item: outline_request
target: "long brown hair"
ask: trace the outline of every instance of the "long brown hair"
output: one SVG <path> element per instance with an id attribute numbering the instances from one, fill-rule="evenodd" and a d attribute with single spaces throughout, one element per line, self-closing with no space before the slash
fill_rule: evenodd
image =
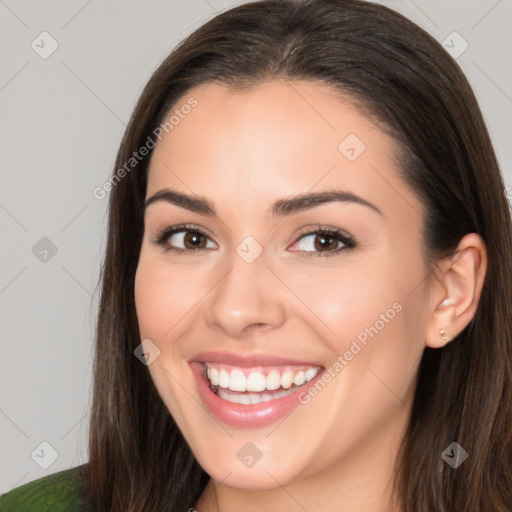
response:
<path id="1" fill-rule="evenodd" d="M 88 497 L 93 511 L 184 511 L 194 506 L 209 478 L 196 461 L 155 388 L 147 368 L 133 354 L 140 341 L 134 298 L 134 278 L 144 231 L 143 214 L 149 154 L 123 173 L 118 173 L 152 135 L 170 109 L 194 86 L 218 81 L 240 90 L 268 79 L 313 80 L 333 87 L 393 136 L 401 149 L 399 171 L 425 205 L 424 242 L 427 260 L 435 265 L 436 258 L 451 253 L 465 234 L 475 231 L 486 241 L 488 268 L 477 312 L 468 326 L 447 347 L 424 350 L 410 421 L 396 467 L 396 487 L 404 511 L 510 512 L 512 505 L 512 224 L 503 182 L 486 126 L 473 92 L 458 65 L 431 36 L 403 16 L 384 6 L 355 0 L 268 0 L 244 4 L 217 15 L 180 43 L 154 73 L 138 100 L 123 138 L 114 167 L 109 203 L 108 243 L 101 271 L 101 300 L 97 324 L 93 398 L 89 443 L 89 462 L 82 468 Z M 469 453 L 469 459 L 453 470 L 440 455 L 455 440 Z"/>

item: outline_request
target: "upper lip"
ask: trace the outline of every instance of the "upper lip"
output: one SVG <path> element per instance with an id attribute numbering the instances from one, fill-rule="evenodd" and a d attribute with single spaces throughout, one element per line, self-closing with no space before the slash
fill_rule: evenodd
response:
<path id="1" fill-rule="evenodd" d="M 323 367 L 315 362 L 286 358 L 270 354 L 259 354 L 255 353 L 247 354 L 238 354 L 230 352 L 220 352 L 208 351 L 199 353 L 190 358 L 189 361 L 204 362 L 213 362 L 222 363 L 234 366 L 244 367 L 267 366 L 303 365 L 308 365 L 316 367 Z"/>

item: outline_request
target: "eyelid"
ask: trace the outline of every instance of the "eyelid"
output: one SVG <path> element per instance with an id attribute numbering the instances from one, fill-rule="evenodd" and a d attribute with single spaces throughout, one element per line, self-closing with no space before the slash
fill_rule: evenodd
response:
<path id="1" fill-rule="evenodd" d="M 342 243 L 344 246 L 334 251 L 291 251 L 301 253 L 307 256 L 317 256 L 321 257 L 335 255 L 346 249 L 351 249 L 355 248 L 357 244 L 354 237 L 347 232 L 341 229 L 326 225 L 316 225 L 304 227 L 300 230 L 298 234 L 294 235 L 292 246 L 298 243 L 304 238 L 308 236 L 324 234 L 332 235 L 337 241 Z M 166 243 L 170 237 L 177 233 L 192 232 L 205 236 L 216 245 L 218 245 L 201 225 L 194 224 L 181 224 L 170 226 L 157 229 L 158 234 L 152 243 L 162 247 L 167 252 L 173 252 L 180 254 L 199 255 L 211 250 L 211 248 L 186 249 L 175 247 L 170 247 Z"/>
<path id="2" fill-rule="evenodd" d="M 314 225 L 312 226 L 307 226 L 301 229 L 295 236 L 295 240 L 297 241 L 304 236 L 319 233 L 327 233 L 340 236 L 345 238 L 349 240 L 354 240 L 354 237 L 347 232 L 340 228 L 336 228 L 332 226 L 326 225 Z"/>
<path id="3" fill-rule="evenodd" d="M 347 232 L 339 228 L 335 228 L 331 226 L 323 225 L 317 225 L 304 228 L 295 236 L 292 246 L 297 244 L 303 239 L 309 236 L 317 236 L 324 234 L 331 236 L 344 246 L 333 251 L 303 251 L 299 250 L 295 252 L 303 253 L 306 256 L 333 256 L 344 250 L 355 248 L 357 244 L 355 238 Z"/>
<path id="4" fill-rule="evenodd" d="M 157 245 L 162 247 L 167 251 L 181 253 L 179 252 L 198 253 L 204 251 L 211 250 L 202 248 L 196 249 L 184 249 L 172 247 L 168 247 L 166 243 L 169 238 L 175 234 L 185 232 L 185 233 L 190 232 L 198 233 L 204 236 L 210 240 L 216 245 L 218 245 L 201 225 L 193 224 L 180 224 L 172 226 L 165 224 L 160 228 L 156 228 L 157 234 L 152 242 Z"/>

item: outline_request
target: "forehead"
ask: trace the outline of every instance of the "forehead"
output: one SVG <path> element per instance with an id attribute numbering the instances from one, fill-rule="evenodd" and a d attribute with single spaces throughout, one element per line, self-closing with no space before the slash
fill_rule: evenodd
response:
<path id="1" fill-rule="evenodd" d="M 147 197 L 167 186 L 183 192 L 211 197 L 215 202 L 238 201 L 250 206 L 251 202 L 264 201 L 270 203 L 282 196 L 340 188 L 364 197 L 374 203 L 401 202 L 403 207 L 419 206 L 418 200 L 398 175 L 394 155 L 397 148 L 396 142 L 379 128 L 372 119 L 364 116 L 344 97 L 329 87 L 315 82 L 275 80 L 260 84 L 246 91 L 234 91 L 224 84 L 212 83 L 191 89 L 175 104 L 165 119 L 173 115 L 173 121 L 154 150 L 149 171 Z"/>

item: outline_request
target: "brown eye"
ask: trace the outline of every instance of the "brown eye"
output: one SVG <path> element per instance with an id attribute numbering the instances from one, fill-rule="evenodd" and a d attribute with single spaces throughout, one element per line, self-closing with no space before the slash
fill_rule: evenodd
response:
<path id="1" fill-rule="evenodd" d="M 294 244 L 299 252 L 303 252 L 305 256 L 330 256 L 338 253 L 345 249 L 350 249 L 356 246 L 354 239 L 349 235 L 338 229 L 330 228 L 323 228 L 308 232 L 299 237 L 298 241 Z"/>
<path id="2" fill-rule="evenodd" d="M 335 237 L 331 235 L 316 235 L 315 238 L 314 247 L 319 251 L 328 250 L 332 249 L 335 250 L 338 248 L 338 244 L 339 240 Z"/>
<path id="3" fill-rule="evenodd" d="M 183 238 L 183 242 L 186 247 L 185 248 L 195 249 L 200 248 L 205 248 L 206 244 L 206 237 L 202 234 L 198 232 L 194 232 L 188 231 Z M 190 246 L 187 245 L 190 244 Z"/>
<path id="4" fill-rule="evenodd" d="M 166 243 L 170 249 L 183 250 L 192 250 L 190 251 L 206 249 L 207 248 L 208 238 L 204 233 L 197 231 L 193 231 L 185 229 L 177 230 L 166 238 Z"/>
<path id="5" fill-rule="evenodd" d="M 183 225 L 181 226 L 176 226 L 163 230 L 157 237 L 154 242 L 156 244 L 163 247 L 165 251 L 173 251 L 179 253 L 183 253 L 187 252 L 191 253 L 202 252 L 210 248 L 215 248 L 215 244 L 212 243 L 208 245 L 211 241 L 207 235 L 198 228 L 194 227 L 188 227 Z"/>

